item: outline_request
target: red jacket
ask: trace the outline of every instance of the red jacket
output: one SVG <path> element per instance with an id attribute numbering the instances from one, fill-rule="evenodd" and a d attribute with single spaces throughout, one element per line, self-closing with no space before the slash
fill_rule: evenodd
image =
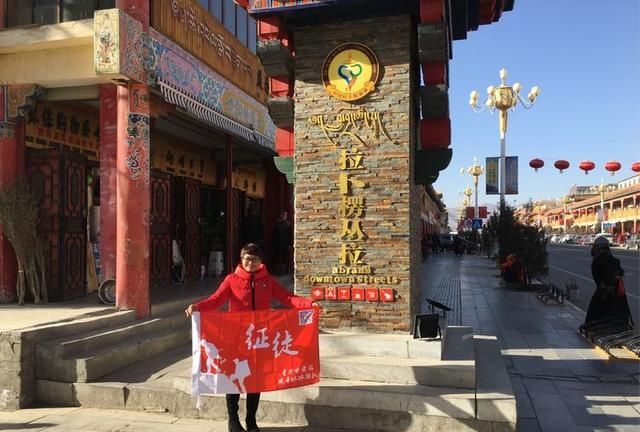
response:
<path id="1" fill-rule="evenodd" d="M 274 298 L 284 305 L 293 308 L 310 308 L 313 301 L 309 299 L 293 295 L 270 275 L 264 265 L 260 266 L 257 272 L 251 274 L 238 265 L 234 273 L 229 274 L 223 281 L 217 291 L 208 298 L 194 305 L 194 310 L 205 311 L 217 310 L 229 299 L 229 311 L 265 310 L 271 308 L 271 299 Z M 255 288 L 255 296 L 252 296 L 252 281 Z"/>

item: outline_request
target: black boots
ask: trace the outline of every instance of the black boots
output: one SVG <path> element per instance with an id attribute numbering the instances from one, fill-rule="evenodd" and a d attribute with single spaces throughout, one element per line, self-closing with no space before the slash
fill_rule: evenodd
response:
<path id="1" fill-rule="evenodd" d="M 240 394 L 226 394 L 226 401 L 228 413 L 228 428 L 229 432 L 247 432 L 242 426 L 240 422 L 238 414 L 239 406 L 239 402 Z"/>
<path id="2" fill-rule="evenodd" d="M 226 394 L 226 401 L 228 413 L 228 428 L 229 432 L 261 432 L 256 422 L 256 415 L 259 403 L 260 393 L 247 394 L 246 405 L 246 422 L 247 430 L 244 429 L 241 424 L 238 415 L 240 394 Z"/>
<path id="3" fill-rule="evenodd" d="M 259 428 L 256 422 L 256 415 L 259 403 L 260 397 L 260 393 L 247 393 L 246 408 L 246 424 L 248 432 L 260 432 Z"/>

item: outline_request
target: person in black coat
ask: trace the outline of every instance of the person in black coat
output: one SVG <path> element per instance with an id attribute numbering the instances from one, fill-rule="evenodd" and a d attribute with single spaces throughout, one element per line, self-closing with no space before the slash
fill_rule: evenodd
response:
<path id="1" fill-rule="evenodd" d="M 608 240 L 602 236 L 598 236 L 594 241 L 591 252 L 593 259 L 591 266 L 592 276 L 597 288 L 590 301 L 585 320 L 585 324 L 595 321 L 607 319 L 616 319 L 625 323 L 629 323 L 630 313 L 626 293 L 620 292 L 617 288 L 617 278 L 624 276 L 624 271 L 621 267 L 619 260 L 613 256 L 610 249 Z"/>

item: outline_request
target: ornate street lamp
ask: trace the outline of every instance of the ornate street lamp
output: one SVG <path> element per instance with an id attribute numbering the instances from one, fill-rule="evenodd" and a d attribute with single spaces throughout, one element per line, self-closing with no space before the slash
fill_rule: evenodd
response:
<path id="1" fill-rule="evenodd" d="M 479 218 L 478 195 L 478 179 L 484 172 L 484 168 L 480 165 L 477 164 L 477 160 L 474 156 L 474 164 L 466 169 L 466 172 L 473 177 L 475 192 L 474 214 L 474 218 Z M 465 168 L 461 168 L 461 174 L 465 173 Z"/>
<path id="2" fill-rule="evenodd" d="M 601 224 L 600 229 L 601 233 L 605 232 L 604 229 L 605 218 L 604 203 L 604 196 L 606 192 L 610 192 L 618 188 L 614 185 L 605 185 L 602 178 L 600 185 L 590 187 L 589 189 L 594 192 L 598 192 L 600 195 Z"/>
<path id="3" fill-rule="evenodd" d="M 516 83 L 511 86 L 506 86 L 506 81 L 507 73 L 506 69 L 501 69 L 500 74 L 501 84 L 498 86 L 489 86 L 487 89 L 487 98 L 483 105 L 478 109 L 478 101 L 479 93 L 475 90 L 471 92 L 469 103 L 475 112 L 480 112 L 486 108 L 493 112 L 498 109 L 499 113 L 500 141 L 501 146 L 500 161 L 500 195 L 501 207 L 505 199 L 506 183 L 506 138 L 508 114 L 508 109 L 515 110 L 519 100 L 523 107 L 528 109 L 532 107 L 540 93 L 540 89 L 537 85 L 532 88 L 527 97 L 528 101 L 522 98 L 520 94 L 522 87 L 520 83 Z"/>

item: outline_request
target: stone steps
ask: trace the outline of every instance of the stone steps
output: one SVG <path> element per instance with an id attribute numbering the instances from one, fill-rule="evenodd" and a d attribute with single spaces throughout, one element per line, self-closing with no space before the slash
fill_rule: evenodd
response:
<path id="1" fill-rule="evenodd" d="M 306 424 L 312 427 L 391 432 L 406 431 L 437 430 L 476 430 L 480 424 L 475 417 L 475 394 L 473 389 L 458 389 L 419 385 L 379 383 L 369 381 L 347 380 L 325 378 L 315 385 L 262 394 L 258 416 L 259 421 L 270 422 L 278 421 L 289 424 Z M 201 398 L 200 418 L 225 418 L 226 412 L 224 395 L 208 395 Z M 190 376 L 174 378 L 174 386 L 179 393 L 190 394 L 191 388 Z"/>
<path id="2" fill-rule="evenodd" d="M 443 361 L 421 358 L 415 359 L 361 356 L 323 356 L 321 358 L 321 378 L 331 378 L 348 380 L 355 377 L 362 381 L 366 381 L 412 385 L 423 385 L 458 388 L 475 389 L 475 365 L 473 361 Z"/>
<path id="3" fill-rule="evenodd" d="M 367 377 L 363 370 L 375 371 L 377 367 L 397 366 L 408 371 L 416 364 L 438 366 L 431 358 L 413 359 L 405 357 L 355 356 L 330 356 L 321 350 L 322 380 L 316 385 L 262 394 L 258 416 L 259 422 L 309 426 L 321 430 L 333 429 L 374 432 L 444 430 L 466 431 L 477 430 L 515 430 L 516 409 L 512 388 L 495 337 L 472 336 L 471 343 L 477 359 L 476 388 L 445 387 L 412 383 L 377 382 L 363 379 Z M 191 397 L 190 346 L 186 344 L 178 348 L 105 377 L 100 382 L 82 383 L 67 383 L 38 379 L 37 386 L 39 402 L 51 405 L 77 406 L 135 410 L 151 412 L 167 412 L 179 417 L 221 419 L 226 418 L 226 407 L 223 395 L 202 395 L 200 408 L 196 409 L 196 401 Z M 354 365 L 350 370 L 361 378 L 350 377 L 343 372 L 342 378 L 328 377 L 327 364 L 339 369 L 345 362 Z M 390 349 L 386 342 L 375 341 L 380 335 L 368 335 L 356 339 L 376 345 L 383 351 Z M 342 338 L 322 334 L 321 346 L 329 346 Z M 388 370 L 380 373 L 379 380 L 385 381 L 405 379 L 406 375 L 387 377 Z M 402 339 L 406 348 L 408 336 L 391 338 L 394 345 Z M 452 365 L 469 367 L 467 361 L 455 361 Z M 348 350 L 354 351 L 354 343 L 348 343 Z M 241 403 L 241 419 L 244 415 L 244 403 Z M 468 332 L 462 331 L 466 342 Z"/>
<path id="4" fill-rule="evenodd" d="M 122 325 L 117 325 L 44 342 L 36 346 L 36 378 L 65 382 L 85 382 L 92 381 L 128 365 L 153 356 L 190 341 L 190 321 L 180 314 L 141 321 L 127 322 Z"/>
<path id="5" fill-rule="evenodd" d="M 430 341 L 414 339 L 409 335 L 383 334 L 345 333 L 327 333 L 321 332 L 319 340 L 320 353 L 324 356 L 360 356 L 406 358 L 420 358 L 436 360 L 441 360 L 441 342 L 437 340 Z"/>

